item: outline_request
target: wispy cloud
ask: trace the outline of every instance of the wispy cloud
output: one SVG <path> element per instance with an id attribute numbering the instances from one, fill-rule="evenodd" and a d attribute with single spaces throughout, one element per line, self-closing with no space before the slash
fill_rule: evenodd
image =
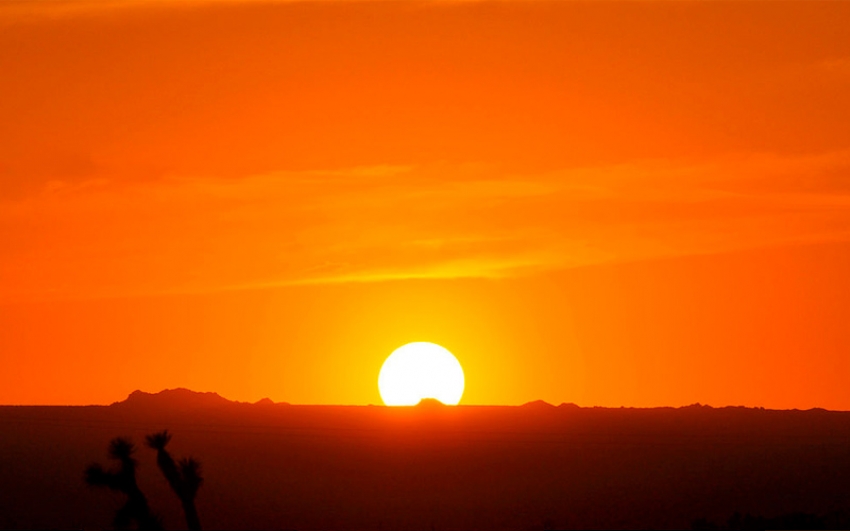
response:
<path id="1" fill-rule="evenodd" d="M 157 181 L 128 183 L 103 178 L 76 184 L 48 183 L 40 194 L 1 204 L 0 222 L 7 245 L 0 251 L 3 298 L 33 294 L 76 295 L 198 291 L 310 283 L 363 282 L 409 278 L 506 277 L 562 268 L 754 247 L 850 238 L 850 157 L 846 151 L 806 157 L 748 156 L 700 164 L 652 161 L 616 166 L 572 168 L 531 175 L 515 174 L 484 165 L 384 166 L 329 171 L 277 172 L 240 178 L 172 177 Z"/>

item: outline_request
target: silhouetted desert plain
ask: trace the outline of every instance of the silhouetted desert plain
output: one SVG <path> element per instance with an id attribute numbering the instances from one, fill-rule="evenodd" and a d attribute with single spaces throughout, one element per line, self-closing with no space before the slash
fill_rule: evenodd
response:
<path id="1" fill-rule="evenodd" d="M 176 457 L 195 457 L 201 462 L 204 482 L 197 496 L 197 508 L 204 528 L 323 529 L 502 529 L 589 528 L 688 528 L 699 518 L 724 525 L 734 512 L 772 517 L 789 514 L 842 515 L 850 508 L 850 412 L 714 408 L 696 405 L 682 408 L 630 409 L 582 408 L 569 404 L 555 406 L 540 402 L 514 407 L 420 405 L 411 409 L 374 406 L 297 406 L 266 401 L 253 404 L 231 402 L 215 394 L 175 390 L 154 394 L 134 392 L 124 401 L 108 406 L 70 407 L 3 406 L 0 415 L 0 528 L 107 528 L 123 500 L 119 494 L 85 485 L 82 472 L 93 462 L 108 464 L 107 448 L 111 439 L 122 435 L 135 441 L 139 485 L 167 528 L 186 528 L 180 504 L 158 471 L 155 452 L 144 445 L 144 436 L 167 428 L 174 437 L 168 448 Z"/>

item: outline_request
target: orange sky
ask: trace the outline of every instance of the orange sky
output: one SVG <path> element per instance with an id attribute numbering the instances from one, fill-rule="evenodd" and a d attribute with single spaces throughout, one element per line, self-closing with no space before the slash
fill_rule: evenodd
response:
<path id="1" fill-rule="evenodd" d="M 11 1 L 0 4 L 0 403 L 110 403 L 137 389 L 154 391 L 175 386 L 217 392 L 231 399 L 348 404 L 380 403 L 376 382 L 382 360 L 396 347 L 411 341 L 434 341 L 455 352 L 467 372 L 465 404 L 517 404 L 536 399 L 604 406 L 715 405 L 850 409 L 850 51 L 850 2 L 658 2 L 426 1 L 420 2 L 154 1 Z"/>

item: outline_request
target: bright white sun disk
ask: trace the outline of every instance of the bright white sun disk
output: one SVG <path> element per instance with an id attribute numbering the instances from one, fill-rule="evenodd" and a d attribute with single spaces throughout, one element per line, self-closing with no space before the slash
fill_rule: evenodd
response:
<path id="1" fill-rule="evenodd" d="M 378 382 L 380 394 L 385 404 L 392 406 L 406 406 L 415 405 L 422 399 L 433 398 L 447 405 L 457 405 L 464 391 L 464 374 L 460 364 L 453 354 L 441 346 L 427 342 L 416 342 L 407 344 L 395 350 L 385 361 L 380 372 Z"/>

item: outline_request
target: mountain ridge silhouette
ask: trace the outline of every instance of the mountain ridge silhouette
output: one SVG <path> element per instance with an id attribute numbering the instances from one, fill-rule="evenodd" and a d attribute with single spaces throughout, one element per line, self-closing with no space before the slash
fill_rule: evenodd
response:
<path id="1" fill-rule="evenodd" d="M 126 408 L 152 408 L 156 409 L 167 408 L 182 410 L 193 409 L 214 409 L 237 405 L 278 406 L 290 405 L 285 402 L 275 402 L 267 397 L 253 403 L 236 401 L 225 398 L 215 392 L 203 392 L 195 391 L 185 388 L 175 388 L 167 389 L 154 393 L 136 390 L 129 394 L 126 399 L 112 403 L 109 407 Z"/>
<path id="2" fill-rule="evenodd" d="M 186 388 L 180 387 L 153 392 L 134 390 L 125 399 L 111 403 L 108 407 L 135 408 L 149 407 L 157 409 L 164 408 L 175 408 L 179 410 L 219 408 L 235 405 L 268 407 L 275 406 L 293 406 L 288 401 L 276 402 L 267 397 L 254 402 L 246 402 L 228 399 L 215 392 L 196 391 Z M 716 406 L 698 403 L 678 406 L 637 407 L 581 406 L 571 402 L 563 402 L 556 405 L 541 399 L 531 401 L 518 405 L 468 405 L 448 406 L 435 399 L 425 398 L 412 408 L 419 408 L 488 407 L 513 408 L 526 411 L 547 412 L 559 412 L 597 410 L 640 410 L 644 411 L 665 410 L 689 411 L 694 412 L 724 411 L 809 412 L 831 413 L 835 411 L 817 407 L 806 409 L 773 409 L 756 406 L 751 407 L 738 405 Z M 301 404 L 301 406 L 317 407 L 338 407 L 338 404 Z M 363 407 L 375 406 L 371 404 Z"/>

